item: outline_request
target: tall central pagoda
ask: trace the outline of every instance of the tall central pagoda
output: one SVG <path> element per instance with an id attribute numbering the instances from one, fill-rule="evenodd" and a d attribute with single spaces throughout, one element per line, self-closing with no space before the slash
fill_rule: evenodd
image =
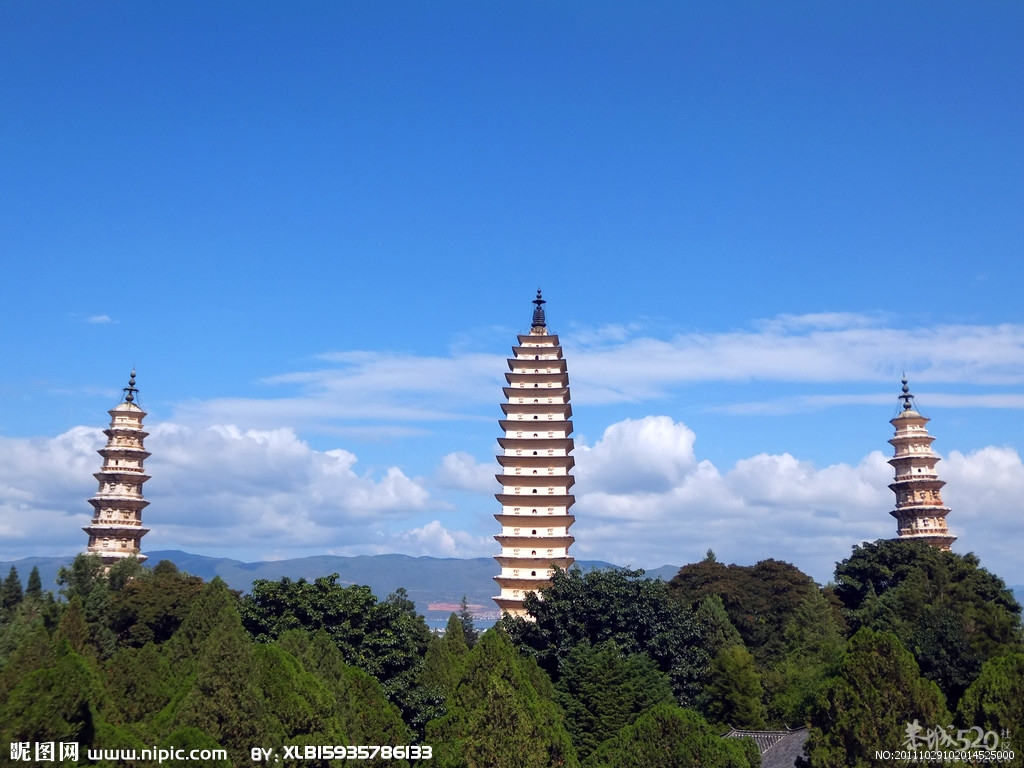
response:
<path id="1" fill-rule="evenodd" d="M 505 435 L 497 440 L 502 451 L 496 458 L 503 471 L 496 476 L 503 489 L 496 497 L 503 508 L 495 517 L 501 525 L 501 533 L 495 537 L 501 546 L 501 554 L 496 557 L 502 571 L 495 578 L 501 591 L 495 600 L 502 610 L 512 615 L 527 616 L 523 606 L 524 595 L 548 584 L 555 565 L 566 570 L 574 561 L 568 550 L 574 539 L 568 532 L 575 520 L 569 511 L 576 499 L 569 493 L 575 481 L 571 473 L 574 463 L 570 398 L 567 369 L 557 335 L 549 334 L 546 324 L 543 298 L 538 288 L 530 333 L 518 336 L 518 345 L 512 348 L 513 356 L 507 360 L 510 372 L 505 374 L 508 386 L 504 388 L 503 419 L 498 422 Z"/>
<path id="2" fill-rule="evenodd" d="M 150 455 L 144 448 L 144 438 L 148 436 L 141 426 L 146 413 L 135 401 L 138 391 L 135 385 L 135 373 L 133 369 L 121 403 L 108 412 L 111 418 L 110 427 L 104 431 L 108 443 L 99 452 L 103 459 L 101 470 L 93 476 L 100 482 L 97 494 L 88 501 L 94 507 L 94 516 L 89 526 L 82 529 L 89 535 L 87 554 L 100 556 L 107 568 L 124 558 L 135 557 L 141 562 L 147 558 L 141 552 L 141 539 L 150 530 L 142 527 L 142 510 L 150 503 L 143 498 L 142 485 L 151 478 L 144 473 L 144 462 Z"/>
<path id="3" fill-rule="evenodd" d="M 938 478 L 935 467 L 939 459 L 930 446 L 935 439 L 929 435 L 926 425 L 929 420 L 916 410 L 907 380 L 903 377 L 901 398 L 903 402 L 902 411 L 889 422 L 895 427 L 895 436 L 888 441 L 895 449 L 894 457 L 888 461 L 895 469 L 894 482 L 888 486 L 896 494 L 896 508 L 889 513 L 898 520 L 898 539 L 923 541 L 944 550 L 949 550 L 956 537 L 949 535 L 945 516 L 951 511 L 944 506 L 940 490 L 946 484 Z"/>

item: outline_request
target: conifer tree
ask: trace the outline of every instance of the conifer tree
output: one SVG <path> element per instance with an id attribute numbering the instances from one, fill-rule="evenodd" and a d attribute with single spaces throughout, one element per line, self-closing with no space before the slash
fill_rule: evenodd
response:
<path id="1" fill-rule="evenodd" d="M 822 687 L 828 679 L 837 674 L 846 641 L 834 607 L 819 589 L 811 592 L 797 608 L 785 630 L 787 654 L 774 670 L 779 679 L 777 689 L 769 702 L 769 719 L 793 727 L 802 726 L 806 721 L 807 714 Z"/>
<path id="2" fill-rule="evenodd" d="M 584 768 L 689 768 L 693 766 L 713 766 L 717 768 L 756 768 L 761 765 L 757 746 L 749 739 L 722 739 L 698 714 L 667 703 L 654 708 L 643 715 L 634 724 L 623 727 L 616 736 L 604 743 L 584 764 Z"/>
<path id="3" fill-rule="evenodd" d="M 561 714 L 551 700 L 537 692 L 539 668 L 525 664 L 502 631 L 494 628 L 484 634 L 468 656 L 466 670 L 449 701 L 448 714 L 427 724 L 426 740 L 434 746 L 436 765 L 440 768 L 546 768 L 550 766 L 578 766 L 576 755 L 569 736 L 561 722 Z"/>
<path id="4" fill-rule="evenodd" d="M 72 600 L 62 616 L 56 635 L 56 639 L 66 641 L 75 652 L 84 655 L 92 655 L 92 649 L 89 643 L 89 636 L 90 632 L 83 616 L 82 598 L 76 595 Z"/>
<path id="5" fill-rule="evenodd" d="M 743 645 L 742 638 L 730 619 L 720 596 L 716 594 L 711 594 L 704 597 L 698 604 L 695 614 L 698 625 L 702 628 L 705 639 L 705 646 L 711 656 L 717 655 L 720 650 L 729 645 Z"/>
<path id="6" fill-rule="evenodd" d="M 0 620 L 4 619 L 12 613 L 16 607 L 23 599 L 23 594 L 22 585 L 19 578 L 16 567 L 12 566 L 7 577 L 0 584 Z"/>
<path id="7" fill-rule="evenodd" d="M 278 644 L 256 644 L 252 648 L 256 661 L 253 677 L 267 703 L 269 714 L 281 722 L 287 743 L 303 745 L 330 744 L 334 735 L 340 731 L 334 715 L 334 697 L 322 681 L 306 670 L 298 659 Z"/>
<path id="8" fill-rule="evenodd" d="M 225 748 L 243 751 L 258 743 L 281 743 L 285 734 L 283 725 L 271 712 L 257 681 L 258 660 L 249 637 L 243 628 L 235 601 L 221 580 L 215 578 L 199 595 L 187 619 L 168 644 L 172 659 L 182 664 L 181 669 L 188 676 L 181 682 L 171 721 L 174 727 L 192 727 L 201 730 Z"/>
<path id="9" fill-rule="evenodd" d="M 556 700 L 566 714 L 566 723 L 581 762 L 603 742 L 617 733 L 623 726 L 633 723 L 642 713 L 659 704 L 675 702 L 670 681 L 645 654 L 624 655 L 612 640 L 596 646 L 582 644 L 573 649 L 566 659 L 557 685 Z"/>
<path id="10" fill-rule="evenodd" d="M 333 713 L 340 734 L 346 736 L 351 744 L 408 744 L 412 737 L 397 707 L 388 700 L 378 682 L 357 668 L 346 664 L 342 654 L 324 630 L 311 634 L 302 630 L 291 630 L 282 635 L 276 644 L 296 657 L 310 673 L 316 676 L 334 698 Z"/>
<path id="11" fill-rule="evenodd" d="M 41 578 L 39 573 L 38 566 L 34 566 L 28 579 L 25 595 L 26 599 L 42 599 L 42 589 Z"/>
<path id="12" fill-rule="evenodd" d="M 817 768 L 864 768 L 875 765 L 874 750 L 886 749 L 897 750 L 903 745 L 908 725 L 916 721 L 925 728 L 946 726 L 951 721 L 941 692 L 935 683 L 922 677 L 916 662 L 894 634 L 861 628 L 850 641 L 839 668 L 838 676 L 830 681 L 820 695 L 811 711 L 811 728 L 806 747 L 811 765 Z"/>
<path id="13" fill-rule="evenodd" d="M 444 636 L 432 638 L 427 650 L 420 676 L 420 682 L 429 689 L 438 691 L 446 699 L 450 697 L 465 670 L 466 657 L 469 652 L 465 639 L 464 626 L 457 614 L 452 613 L 449 618 Z"/>
<path id="14" fill-rule="evenodd" d="M 20 680 L 37 670 L 53 666 L 56 660 L 56 656 L 51 638 L 45 627 L 39 624 L 32 628 L 14 650 L 0 672 L 0 701 L 6 700 L 10 693 Z"/>
<path id="15" fill-rule="evenodd" d="M 102 559 L 96 555 L 79 554 L 73 561 L 69 568 L 61 568 L 58 572 L 58 582 L 62 587 L 61 592 L 69 602 L 79 597 L 83 618 L 88 628 L 89 642 L 96 658 L 102 660 L 109 658 L 117 648 L 116 638 L 110 626 L 111 594 Z"/>
<path id="16" fill-rule="evenodd" d="M 150 643 L 140 648 L 120 648 L 105 665 L 104 674 L 105 684 L 111 698 L 111 706 L 118 712 L 125 723 L 143 723 L 141 730 L 147 741 L 152 741 L 157 735 L 149 732 L 147 721 L 163 709 L 170 701 L 174 692 L 174 675 L 166 659 L 154 643 Z"/>
<path id="17" fill-rule="evenodd" d="M 99 712 L 106 707 L 106 693 L 92 661 L 74 650 L 68 638 L 84 635 L 80 616 L 61 626 L 65 633 L 53 641 L 38 633 L 30 639 L 28 653 L 22 657 L 20 648 L 10 666 L 17 664 L 25 671 L 37 667 L 26 674 L 6 677 L 0 685 L 6 690 L 0 691 L 0 738 L 5 744 L 14 741 L 47 742 L 52 741 L 75 741 L 87 747 L 94 744 L 105 735 L 111 735 L 111 729 Z M 49 648 L 39 647 L 43 641 Z"/>
<path id="18" fill-rule="evenodd" d="M 736 728 L 757 730 L 765 728 L 761 698 L 763 694 L 763 689 L 753 656 L 741 645 L 729 645 L 722 648 L 712 663 L 710 681 L 704 692 L 704 711 L 711 722 L 732 726 Z"/>
<path id="19" fill-rule="evenodd" d="M 478 640 L 479 633 L 475 627 L 473 615 L 469 608 L 467 597 L 463 595 L 458 613 L 458 617 L 462 625 L 464 640 L 468 648 L 472 648 Z"/>
<path id="20" fill-rule="evenodd" d="M 962 728 L 980 727 L 985 731 L 993 731 L 1001 738 L 1009 737 L 1016 755 L 1013 765 L 1024 764 L 1024 690 L 1024 653 L 1014 653 L 989 660 L 984 664 L 978 677 L 968 688 L 958 704 L 958 719 Z"/>

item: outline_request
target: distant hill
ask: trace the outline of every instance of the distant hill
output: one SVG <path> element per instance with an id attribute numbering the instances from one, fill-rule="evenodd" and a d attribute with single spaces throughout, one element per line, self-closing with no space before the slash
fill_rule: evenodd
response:
<path id="1" fill-rule="evenodd" d="M 181 570 L 209 581 L 218 576 L 233 589 L 248 592 L 255 580 L 279 580 L 286 576 L 294 580 L 305 577 L 308 581 L 335 573 L 339 574 L 338 583 L 343 585 L 362 584 L 369 586 L 380 600 L 403 586 L 432 627 L 443 626 L 450 613 L 465 595 L 481 625 L 497 620 L 499 614 L 493 600 L 497 587 L 493 580 L 497 569 L 493 558 L 458 559 L 454 558 L 414 557 L 400 554 L 344 557 L 336 556 L 315 556 L 298 559 L 247 563 L 232 559 L 202 556 L 175 550 L 147 552 L 149 565 L 168 559 Z M 59 558 L 27 558 L 12 562 L 0 562 L 0 578 L 6 575 L 13 564 L 24 584 L 33 567 L 38 567 L 44 589 L 57 589 L 56 578 L 59 568 L 69 565 L 73 557 Z M 671 579 L 679 570 L 678 566 L 666 565 L 647 572 L 651 578 Z M 602 561 L 579 561 L 584 570 L 612 565 Z"/>

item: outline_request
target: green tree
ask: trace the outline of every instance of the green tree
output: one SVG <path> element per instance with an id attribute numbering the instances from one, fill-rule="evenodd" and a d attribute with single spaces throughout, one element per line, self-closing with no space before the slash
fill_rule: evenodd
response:
<path id="1" fill-rule="evenodd" d="M 26 597 L 17 606 L 4 622 L 0 622 L 0 669 L 4 668 L 11 656 L 21 645 L 24 641 L 38 629 L 47 630 L 55 629 L 60 617 L 61 610 L 54 600 L 51 592 L 43 597 L 35 597 L 26 592 Z"/>
<path id="2" fill-rule="evenodd" d="M 757 730 L 765 728 L 761 698 L 764 693 L 754 657 L 741 645 L 729 645 L 722 648 L 713 661 L 709 683 L 705 688 L 703 710 L 710 721 L 724 725 L 730 725 L 736 728 Z"/>
<path id="3" fill-rule="evenodd" d="M 724 647 L 731 645 L 743 645 L 743 640 L 730 619 L 720 596 L 716 594 L 710 594 L 702 599 L 697 605 L 695 613 L 698 624 L 702 629 L 706 647 L 711 656 L 717 655 Z"/>
<path id="4" fill-rule="evenodd" d="M 192 603 L 204 586 L 201 578 L 181 573 L 173 563 L 167 560 L 159 562 L 153 570 L 140 568 L 112 594 L 110 616 L 111 628 L 117 636 L 119 644 L 134 647 L 141 647 L 150 642 L 161 644 L 172 636 L 187 615 Z"/>
<path id="5" fill-rule="evenodd" d="M 12 566 L 7 577 L 0 584 L 0 620 L 4 619 L 11 614 L 23 598 L 23 591 L 16 567 Z"/>
<path id="6" fill-rule="evenodd" d="M 582 761 L 603 742 L 612 737 L 624 726 L 633 723 L 642 713 L 659 704 L 675 702 L 670 681 L 645 654 L 624 655 L 612 640 L 595 647 L 585 644 L 577 645 L 567 656 L 556 690 L 556 701 L 566 714 L 566 723 L 579 757 Z"/>
<path id="7" fill-rule="evenodd" d="M 880 749 L 899 749 L 904 743 L 906 728 L 915 720 L 926 727 L 942 727 L 950 722 L 944 699 L 937 685 L 921 676 L 916 661 L 892 633 L 874 631 L 865 627 L 858 631 L 850 641 L 839 668 L 839 673 L 825 687 L 811 711 L 811 727 L 806 747 L 811 765 L 817 768 L 864 768 L 875 765 L 874 752 Z"/>
<path id="8" fill-rule="evenodd" d="M 303 630 L 290 630 L 282 635 L 276 644 L 299 660 L 307 670 L 319 679 L 334 698 L 333 711 L 339 734 L 346 736 L 350 744 L 408 744 L 412 736 L 401 718 L 401 711 L 387 699 L 378 681 L 364 672 L 346 663 L 339 649 L 323 629 L 311 634 Z"/>
<path id="9" fill-rule="evenodd" d="M 298 659 L 278 644 L 257 644 L 253 649 L 256 661 L 254 679 L 267 703 L 269 715 L 281 723 L 287 743 L 304 746 L 333 743 L 332 736 L 338 733 L 340 729 L 334 715 L 334 697 L 323 682 L 305 669 Z"/>
<path id="10" fill-rule="evenodd" d="M 1011 765 L 1024 765 L 1024 683 L 1024 651 L 991 659 L 984 664 L 978 677 L 966 691 L 959 703 L 957 719 L 963 728 L 979 727 L 986 731 L 993 731 L 1001 737 L 1008 735 L 1012 740 L 1012 748 L 1017 755 Z"/>
<path id="11" fill-rule="evenodd" d="M 756 745 L 749 739 L 723 739 L 696 713 L 670 705 L 660 705 L 647 712 L 633 724 L 623 727 L 615 737 L 605 742 L 584 764 L 584 768 L 689 768 L 696 766 L 713 766 L 717 768 L 757 768 L 760 764 L 760 756 Z"/>
<path id="12" fill-rule="evenodd" d="M 46 742 L 53 741 L 77 741 L 84 747 L 95 745 L 110 728 L 99 713 L 104 708 L 106 695 L 99 676 L 91 660 L 74 651 L 67 638 L 51 643 L 42 635 L 38 634 L 31 638 L 27 656 L 12 661 L 11 667 L 17 662 L 25 674 L 6 679 L 0 685 L 6 690 L 0 692 L 0 738 L 5 744 L 14 741 Z M 51 647 L 39 648 L 40 641 Z"/>
<path id="13" fill-rule="evenodd" d="M 179 662 L 180 686 L 170 716 L 170 730 L 189 726 L 202 731 L 228 750 L 244 751 L 258 743 L 281 743 L 285 733 L 283 725 L 272 713 L 258 682 L 259 657 L 242 625 L 236 601 L 218 577 L 205 587 L 195 602 L 189 615 L 167 645 L 173 661 Z"/>
<path id="14" fill-rule="evenodd" d="M 283 579 L 279 582 L 260 580 L 254 582 L 251 593 L 242 600 L 241 609 L 245 627 L 258 642 L 271 642 L 289 629 L 304 629 L 313 633 L 323 628 L 338 647 L 346 661 L 377 678 L 391 701 L 401 708 L 407 722 L 419 731 L 428 719 L 438 714 L 437 703 L 418 686 L 417 677 L 430 641 L 430 630 L 403 588 L 379 603 L 367 586 L 342 587 L 336 583 L 339 575 L 333 574 L 313 581 Z"/>
<path id="15" fill-rule="evenodd" d="M 0 703 L 9 697 L 10 693 L 20 681 L 35 671 L 54 666 L 56 657 L 49 632 L 42 624 L 37 624 L 28 631 L 23 639 L 14 649 L 0 673 Z"/>
<path id="16" fill-rule="evenodd" d="M 951 703 L 956 701 L 987 659 L 1022 648 L 1021 608 L 1002 580 L 985 570 L 973 554 L 961 555 L 937 549 L 922 542 L 891 540 L 881 540 L 854 548 L 851 557 L 839 563 L 836 569 L 836 591 L 852 629 L 864 626 L 892 632 L 913 652 L 924 674 L 939 683 Z"/>
<path id="17" fill-rule="evenodd" d="M 464 626 L 457 614 L 452 613 L 449 618 L 444 636 L 432 638 L 427 650 L 419 681 L 427 688 L 437 691 L 446 698 L 450 697 L 465 671 L 466 656 L 469 652 L 464 633 Z"/>
<path id="18" fill-rule="evenodd" d="M 73 561 L 70 567 L 58 569 L 58 584 L 62 586 L 61 593 L 69 602 L 77 598 L 81 601 L 83 617 L 88 628 L 89 642 L 97 659 L 104 660 L 110 657 L 117 648 L 117 640 L 110 626 L 111 594 L 105 568 L 101 558 L 96 555 L 79 554 Z"/>
<path id="19" fill-rule="evenodd" d="M 771 559 L 761 561 L 752 566 L 725 565 L 707 557 L 701 562 L 683 566 L 668 585 L 669 594 L 688 607 L 696 608 L 702 600 L 713 595 L 720 597 L 731 622 L 759 664 L 766 665 L 777 661 L 785 655 L 784 629 L 799 604 L 817 587 L 812 579 L 791 564 Z"/>
<path id="20" fill-rule="evenodd" d="M 835 608 L 820 589 L 812 591 L 796 609 L 785 630 L 786 656 L 767 676 L 775 683 L 768 698 L 768 720 L 792 727 L 804 726 L 809 711 L 826 681 L 837 674 L 846 643 L 843 628 L 838 619 Z"/>
<path id="21" fill-rule="evenodd" d="M 42 599 L 43 595 L 42 586 L 38 566 L 34 566 L 31 572 L 27 583 L 25 595 L 26 599 Z"/>
<path id="22" fill-rule="evenodd" d="M 144 723 L 142 728 L 143 734 L 148 736 L 148 720 L 170 703 L 174 692 L 174 675 L 166 659 L 155 644 L 150 643 L 140 648 L 120 648 L 105 665 L 104 674 L 105 686 L 111 698 L 111 705 L 125 723 Z"/>
<path id="23" fill-rule="evenodd" d="M 460 608 L 457 615 L 462 625 L 464 638 L 468 648 L 472 648 L 478 640 L 479 634 L 475 627 L 473 615 L 469 607 L 467 598 L 464 594 L 460 603 Z"/>
<path id="24" fill-rule="evenodd" d="M 578 766 L 572 742 L 561 721 L 561 713 L 551 699 L 552 689 L 549 681 L 531 660 L 521 658 L 502 630 L 492 629 L 484 634 L 468 656 L 466 670 L 449 702 L 447 715 L 427 724 L 426 741 L 434 746 L 436 765 L 440 768 L 545 768 L 552 766 Z"/>
<path id="25" fill-rule="evenodd" d="M 669 599 L 664 581 L 643 578 L 643 570 L 597 569 L 584 573 L 577 567 L 567 572 L 557 569 L 548 586 L 541 590 L 541 596 L 530 592 L 524 602 L 525 609 L 535 620 L 505 616 L 501 622 L 515 645 L 535 656 L 543 669 L 557 681 L 563 663 L 573 648 L 581 644 L 597 645 L 612 639 L 625 654 L 646 653 L 671 680 L 676 697 L 682 703 L 692 702 L 698 694 L 709 660 L 699 628 L 691 610 Z"/>

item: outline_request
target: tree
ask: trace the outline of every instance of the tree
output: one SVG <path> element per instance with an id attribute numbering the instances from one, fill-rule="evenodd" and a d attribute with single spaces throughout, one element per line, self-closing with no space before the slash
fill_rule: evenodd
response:
<path id="1" fill-rule="evenodd" d="M 116 649 L 117 645 L 116 637 L 110 627 L 111 594 L 102 559 L 96 555 L 79 554 L 73 561 L 69 568 L 61 568 L 58 572 L 58 584 L 62 586 L 61 593 L 68 601 L 72 601 L 77 597 L 81 602 L 83 617 L 89 632 L 89 642 L 97 659 L 104 660 L 110 657 Z"/>
<path id="2" fill-rule="evenodd" d="M 119 644 L 132 647 L 141 647 L 150 642 L 161 644 L 165 642 L 173 635 L 187 615 L 193 602 L 203 587 L 202 578 L 181 573 L 173 563 L 167 560 L 159 562 L 154 569 L 139 569 L 131 579 L 124 581 L 120 588 L 111 595 L 111 627 L 117 636 Z"/>
<path id="3" fill-rule="evenodd" d="M 41 578 L 39 573 L 38 566 L 34 566 L 30 574 L 27 585 L 25 595 L 26 599 L 41 599 L 43 595 L 42 590 Z"/>
<path id="4" fill-rule="evenodd" d="M 377 678 L 389 699 L 402 709 L 406 722 L 418 730 L 432 717 L 439 713 L 437 705 L 417 684 L 417 677 L 430 640 L 430 630 L 403 588 L 379 603 L 367 586 L 340 587 L 337 583 L 338 573 L 313 581 L 283 579 L 279 582 L 257 580 L 241 604 L 244 625 L 257 642 L 271 642 L 290 629 L 302 629 L 313 632 L 323 629 L 340 650 L 345 660 Z"/>
<path id="5" fill-rule="evenodd" d="M 895 750 L 903 746 L 907 727 L 915 721 L 925 727 L 943 727 L 951 721 L 944 699 L 937 685 L 921 676 L 916 661 L 893 633 L 874 631 L 865 627 L 858 631 L 850 641 L 836 677 L 829 682 L 818 697 L 810 715 L 811 727 L 806 748 L 812 766 L 816 768 L 864 768 L 875 765 L 874 750 L 886 749 Z"/>
<path id="6" fill-rule="evenodd" d="M 450 697 L 465 671 L 466 656 L 469 652 L 464 633 L 463 625 L 458 615 L 453 612 L 449 618 L 444 635 L 432 638 L 428 647 L 420 674 L 420 683 L 430 689 L 438 692 L 446 699 Z"/>
<path id="7" fill-rule="evenodd" d="M 12 566 L 7 577 L 0 584 L 0 620 L 11 614 L 23 598 L 23 591 L 16 567 Z"/>
<path id="8" fill-rule="evenodd" d="M 854 631 L 863 626 L 892 632 L 913 652 L 924 674 L 939 684 L 951 702 L 956 701 L 987 659 L 1022 648 L 1021 608 L 1002 580 L 980 567 L 979 559 L 972 554 L 962 555 L 940 550 L 921 542 L 893 540 L 881 540 L 854 548 L 851 557 L 837 564 L 835 592 Z"/>
<path id="9" fill-rule="evenodd" d="M 722 648 L 713 661 L 709 685 L 705 688 L 703 709 L 709 721 L 738 728 L 756 730 L 765 728 L 761 699 L 763 692 L 759 674 L 753 657 L 742 645 L 729 645 Z"/>
<path id="10" fill-rule="evenodd" d="M 76 741 L 86 748 L 95 744 L 108 727 L 100 713 L 105 704 L 106 694 L 92 661 L 77 653 L 65 637 L 52 642 L 42 633 L 31 638 L 24 657 L 20 650 L 9 666 L 19 665 L 18 673 L 0 684 L 0 708 L 0 738 L 6 743 L 14 741 L 46 742 L 53 741 Z"/>
<path id="11" fill-rule="evenodd" d="M 471 649 L 477 641 L 479 634 L 475 627 L 473 615 L 469 607 L 467 597 L 464 595 L 461 600 L 458 613 L 458 617 L 461 623 L 466 644 Z"/>
<path id="12" fill-rule="evenodd" d="M 826 681 L 837 674 L 846 643 L 843 628 L 837 617 L 836 610 L 822 591 L 815 589 L 797 608 L 785 628 L 786 657 L 764 676 L 775 683 L 768 698 L 768 719 L 792 727 L 802 726 L 806 721 L 808 712 Z"/>
<path id="13" fill-rule="evenodd" d="M 170 702 L 174 692 L 174 674 L 165 657 L 152 642 L 140 648 L 120 648 L 105 666 L 104 675 L 106 688 L 110 695 L 113 708 L 117 711 L 125 723 L 137 723 L 150 719 Z"/>
<path id="14" fill-rule="evenodd" d="M 981 727 L 985 731 L 993 731 L 1002 738 L 1008 734 L 1013 740 L 1013 748 L 1017 753 L 1017 760 L 1021 760 L 1021 751 L 1024 746 L 1024 651 L 991 659 L 984 664 L 979 675 L 966 691 L 959 703 L 958 720 L 963 728 Z"/>
<path id="15" fill-rule="evenodd" d="M 409 743 L 411 735 L 401 716 L 400 710 L 387 699 L 378 681 L 364 672 L 347 664 L 338 648 L 324 630 L 311 634 L 303 630 L 289 630 L 275 643 L 299 660 L 308 671 L 319 679 L 333 698 L 333 711 L 338 733 L 347 737 L 350 744 L 398 744 Z"/>
<path id="16" fill-rule="evenodd" d="M 573 767 L 578 765 L 572 742 L 561 721 L 561 714 L 551 699 L 551 684 L 531 660 L 521 658 L 504 633 L 496 628 L 485 633 L 468 656 L 466 670 L 449 701 L 447 715 L 427 724 L 426 741 L 434 746 L 435 762 L 438 768 L 546 768 L 553 766 Z"/>
<path id="17" fill-rule="evenodd" d="M 691 611 L 669 597 L 664 582 L 643 578 L 643 570 L 597 569 L 584 573 L 576 567 L 567 572 L 557 569 L 548 586 L 541 589 L 541 596 L 530 592 L 523 605 L 535 621 L 505 615 L 501 623 L 516 646 L 535 656 L 543 669 L 556 681 L 567 656 L 580 644 L 596 645 L 611 640 L 626 654 L 646 653 L 671 680 L 676 697 L 682 704 L 695 700 L 708 664 L 708 657 L 700 631 Z"/>
<path id="18" fill-rule="evenodd" d="M 770 559 L 761 561 L 752 566 L 724 565 L 711 557 L 700 562 L 684 566 L 668 584 L 669 595 L 689 607 L 695 608 L 707 597 L 717 595 L 721 600 L 731 622 L 739 633 L 743 642 L 760 664 L 769 664 L 779 660 L 785 653 L 784 628 L 798 606 L 816 586 L 812 578 L 790 564 Z"/>
<path id="19" fill-rule="evenodd" d="M 236 602 L 221 579 L 216 578 L 203 589 L 186 619 L 167 645 L 173 659 L 179 663 L 179 686 L 169 717 L 170 728 L 190 727 L 198 729 L 229 750 L 243 751 L 258 743 L 281 743 L 285 735 L 284 726 L 272 712 L 258 683 L 259 657 L 242 625 Z"/>
<path id="20" fill-rule="evenodd" d="M 696 713 L 670 705 L 659 705 L 640 717 L 634 724 L 623 727 L 616 736 L 603 744 L 584 764 L 584 768 L 689 768 L 693 766 L 714 766 L 718 768 L 755 768 L 761 764 L 757 746 L 749 739 L 723 739 Z"/>
<path id="21" fill-rule="evenodd" d="M 660 671 L 646 654 L 624 655 L 612 640 L 595 647 L 585 643 L 577 646 L 567 656 L 556 689 L 556 701 L 566 714 L 566 723 L 579 757 L 582 761 L 603 742 L 615 735 L 623 726 L 633 723 L 644 712 L 659 704 L 675 702 L 669 678 Z"/>
<path id="22" fill-rule="evenodd" d="M 702 599 L 697 605 L 695 613 L 698 624 L 702 629 L 708 651 L 711 656 L 717 655 L 720 650 L 728 645 L 743 645 L 743 640 L 730 619 L 720 596 L 716 594 L 711 594 Z"/>

